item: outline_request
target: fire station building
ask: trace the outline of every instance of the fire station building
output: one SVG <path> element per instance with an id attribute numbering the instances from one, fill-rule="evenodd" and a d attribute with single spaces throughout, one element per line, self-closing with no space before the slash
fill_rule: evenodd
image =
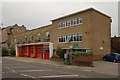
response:
<path id="1" fill-rule="evenodd" d="M 51 20 L 52 22 L 52 24 L 51 25 L 47 25 L 42 27 L 30 30 L 26 30 L 25 32 L 14 35 L 15 39 L 15 43 L 19 45 L 19 47 L 23 45 L 29 45 L 29 46 L 33 44 L 33 45 L 37 45 L 41 46 L 45 43 L 46 44 L 52 44 L 50 45 L 54 47 L 51 49 L 55 50 L 58 46 L 65 50 L 69 50 L 72 49 L 73 51 L 84 52 L 89 52 L 89 51 L 93 52 L 95 56 L 99 59 L 103 56 L 109 52 L 110 52 L 111 48 L 111 21 L 112 23 L 111 17 L 95 9 L 91 8 L 71 14 L 55 19 Z M 53 53 L 51 50 L 51 54 Z M 34 51 L 33 52 L 35 55 Z M 49 48 L 50 50 L 50 47 Z M 27 48 L 26 49 L 27 51 Z M 49 51 L 48 52 L 49 54 Z"/>

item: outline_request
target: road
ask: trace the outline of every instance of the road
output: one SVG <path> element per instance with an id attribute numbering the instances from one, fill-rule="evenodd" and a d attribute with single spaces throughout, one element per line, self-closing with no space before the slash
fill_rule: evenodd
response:
<path id="1" fill-rule="evenodd" d="M 13 60 L 3 58 L 2 61 L 2 78 L 15 78 L 13 79 L 23 78 L 23 80 L 29 79 L 28 80 L 32 79 L 35 80 L 33 79 L 44 80 L 48 80 L 46 79 L 51 80 L 49 79 L 53 80 L 55 78 L 64 78 L 61 80 L 65 80 L 63 79 L 67 80 L 68 77 L 69 78 L 76 78 L 73 80 L 81 78 L 117 78 L 117 76 L 105 74 L 93 72 L 91 71 L 83 71 L 76 69 L 72 69 L 65 67 L 60 66 L 56 66 L 45 64 L 30 62 L 25 62 Z M 68 79 L 69 80 L 71 79 Z"/>

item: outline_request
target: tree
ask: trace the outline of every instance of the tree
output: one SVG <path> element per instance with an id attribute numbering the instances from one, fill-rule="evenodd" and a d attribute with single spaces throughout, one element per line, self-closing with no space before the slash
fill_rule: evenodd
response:
<path id="1" fill-rule="evenodd" d="M 57 55 L 61 57 L 59 58 L 64 58 L 63 48 L 62 50 L 62 48 L 58 46 L 56 50 Z"/>

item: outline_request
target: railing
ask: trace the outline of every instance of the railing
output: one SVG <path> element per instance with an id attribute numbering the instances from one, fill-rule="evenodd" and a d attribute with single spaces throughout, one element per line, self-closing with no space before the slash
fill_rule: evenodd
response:
<path id="1" fill-rule="evenodd" d="M 68 64 L 71 65 L 69 64 L 73 65 L 86 66 L 93 66 L 93 54 L 89 53 L 79 53 L 75 54 L 68 54 L 66 60 L 67 58 L 66 63 L 67 64 Z M 68 57 L 68 55 L 69 55 L 69 56 Z"/>

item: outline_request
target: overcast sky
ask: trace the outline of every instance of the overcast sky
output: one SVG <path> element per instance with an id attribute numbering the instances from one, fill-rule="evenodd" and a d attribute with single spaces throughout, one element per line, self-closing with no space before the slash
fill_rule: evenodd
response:
<path id="1" fill-rule="evenodd" d="M 4 26 L 8 26 L 14 24 L 24 25 L 28 28 L 26 29 L 31 29 L 35 28 L 40 27 L 43 25 L 46 25 L 51 23 L 51 21 L 50 20 L 66 15 L 79 11 L 89 8 L 93 7 L 94 8 L 106 14 L 112 18 L 112 27 L 111 25 L 112 32 L 112 36 L 117 35 L 118 37 L 118 3 L 116 2 L 9 2 L 5 1 L 7 2 L 2 2 L 2 21 L 4 25 Z M 1 6 L 1 2 L 0 4 Z M 1 23 L 1 19 L 0 21 Z"/>

